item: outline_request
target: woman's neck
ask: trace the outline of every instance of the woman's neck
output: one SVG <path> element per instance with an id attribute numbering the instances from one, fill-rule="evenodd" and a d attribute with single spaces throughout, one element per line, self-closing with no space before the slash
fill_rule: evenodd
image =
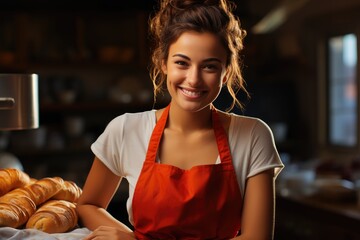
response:
<path id="1" fill-rule="evenodd" d="M 177 106 L 176 104 L 172 104 L 170 108 L 168 121 L 167 123 L 167 127 L 174 130 L 185 133 L 199 130 L 203 130 L 212 128 L 211 105 L 201 110 L 196 112 L 192 112 L 184 110 Z"/>

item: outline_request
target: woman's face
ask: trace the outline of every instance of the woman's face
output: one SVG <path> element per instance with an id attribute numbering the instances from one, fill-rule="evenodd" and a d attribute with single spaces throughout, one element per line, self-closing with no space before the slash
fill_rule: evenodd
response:
<path id="1" fill-rule="evenodd" d="M 170 45 L 167 62 L 163 62 L 162 70 L 167 76 L 167 87 L 172 99 L 172 105 L 176 104 L 181 108 L 188 111 L 198 111 L 206 107 L 216 99 L 220 92 L 222 85 L 225 80 L 227 52 L 216 35 L 209 33 L 200 33 L 192 31 L 190 32 L 184 32 L 174 43 Z"/>

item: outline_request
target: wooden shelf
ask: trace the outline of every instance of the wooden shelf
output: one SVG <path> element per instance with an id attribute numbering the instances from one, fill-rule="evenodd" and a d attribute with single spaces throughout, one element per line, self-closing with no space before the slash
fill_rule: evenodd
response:
<path id="1" fill-rule="evenodd" d="M 82 102 L 77 102 L 69 104 L 64 103 L 42 104 L 40 107 L 40 111 L 45 113 L 58 112 L 64 112 L 62 113 L 71 112 L 87 112 L 91 111 L 92 112 L 118 110 L 126 112 L 139 111 L 149 110 L 153 107 L 151 103 L 143 103 L 135 102 L 127 104 L 120 103 L 109 101 L 86 101 Z"/>
<path id="2" fill-rule="evenodd" d="M 94 11 L 78 9 L 73 5 L 67 5 L 67 9 L 55 12 L 26 10 L 19 12 L 14 12 L 10 10 L 0 10 L 0 34 L 7 37 L 0 39 L 0 56 L 5 55 L 4 59 L 0 58 L 0 69 L 5 69 L 23 71 L 30 71 L 34 69 L 53 68 L 59 69 L 64 68 L 99 69 L 105 70 L 113 68 L 146 67 L 149 58 L 148 45 L 146 36 L 147 30 L 147 20 L 149 11 L 143 10 L 124 10 L 125 6 L 119 10 L 115 8 L 108 12 L 100 7 Z M 11 59 L 6 58 L 11 53 Z"/>
<path id="3" fill-rule="evenodd" d="M 29 171 L 36 172 L 43 168 L 50 172 L 41 172 L 43 177 L 55 175 L 51 171 L 58 171 L 59 164 L 66 175 L 70 171 L 74 171 L 74 161 L 77 168 L 82 168 L 82 162 L 86 163 L 81 171 L 85 174 L 88 162 L 92 162 L 92 153 L 89 146 L 101 133 L 112 118 L 126 112 L 135 112 L 149 110 L 153 108 L 152 100 L 148 102 L 135 102 L 124 104 L 107 100 L 109 90 L 123 77 L 134 76 L 138 81 L 149 80 L 142 75 L 147 72 L 147 66 L 149 58 L 149 51 L 147 34 L 148 16 L 154 2 L 146 0 L 135 3 L 131 0 L 119 1 L 101 1 L 79 2 L 66 0 L 62 1 L 35 0 L 31 2 L 24 0 L 15 0 L 0 4 L 0 71 L 12 73 L 39 73 L 40 124 L 44 132 L 29 131 L 11 132 L 9 139 L 9 146 L 6 150 L 19 157 Z M 68 103 L 61 103 L 62 98 L 57 94 L 66 88 L 77 91 L 75 102 Z M 68 126 L 70 119 L 79 118 L 83 125 L 81 132 L 75 137 L 70 132 Z M 147 84 L 141 82 L 139 85 L 150 86 L 151 82 Z M 158 103 L 155 106 L 163 106 L 166 104 Z M 94 99 L 105 99 L 100 101 Z"/>
<path id="4" fill-rule="evenodd" d="M 82 147 L 66 147 L 62 149 L 49 149 L 45 148 L 39 149 L 25 149 L 17 150 L 16 152 L 16 156 L 20 158 L 35 158 L 33 157 L 40 158 L 52 158 L 53 156 L 62 157 L 80 155 L 80 156 L 85 155 L 91 155 L 92 153 L 90 149 L 90 146 Z"/>

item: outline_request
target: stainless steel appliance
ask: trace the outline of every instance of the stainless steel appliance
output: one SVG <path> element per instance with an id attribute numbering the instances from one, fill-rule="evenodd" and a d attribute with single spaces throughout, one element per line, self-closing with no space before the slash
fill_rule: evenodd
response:
<path id="1" fill-rule="evenodd" d="M 0 130 L 10 130 L 33 129 L 39 127 L 39 114 L 38 91 L 38 74 L 0 74 Z"/>
<path id="2" fill-rule="evenodd" d="M 12 130 L 34 129 L 39 127 L 39 114 L 38 91 L 38 74 L 0 74 L 0 134 Z M 23 170 L 22 164 L 17 158 L 16 156 L 8 152 L 0 151 L 0 168 L 18 168 Z"/>

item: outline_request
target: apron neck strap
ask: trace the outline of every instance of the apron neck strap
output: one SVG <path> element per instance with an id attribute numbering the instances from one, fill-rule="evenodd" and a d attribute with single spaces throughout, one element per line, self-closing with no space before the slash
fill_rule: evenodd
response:
<path id="1" fill-rule="evenodd" d="M 224 128 L 222 124 L 218 113 L 217 112 L 217 111 L 213 106 L 212 111 L 212 122 L 215 135 L 217 143 L 220 159 L 222 163 L 231 162 L 232 162 L 231 152 L 229 147 L 228 138 L 228 137 Z"/>
<path id="2" fill-rule="evenodd" d="M 222 163 L 228 162 L 232 162 L 232 160 L 229 146 L 226 132 L 222 125 L 222 124 L 216 109 L 212 107 L 212 123 L 218 148 L 220 159 Z M 170 103 L 164 110 L 161 116 L 156 124 L 151 136 L 145 161 L 152 161 L 152 162 L 156 161 L 157 154 L 159 147 L 160 142 L 165 128 L 169 113 L 170 107 Z"/>

